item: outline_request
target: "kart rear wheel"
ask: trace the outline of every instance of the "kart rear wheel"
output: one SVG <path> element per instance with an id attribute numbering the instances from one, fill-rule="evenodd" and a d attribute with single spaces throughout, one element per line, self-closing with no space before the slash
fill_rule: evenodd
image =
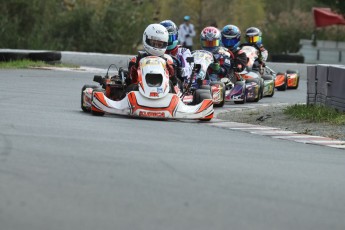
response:
<path id="1" fill-rule="evenodd" d="M 260 92 L 259 90 L 260 94 L 258 95 L 260 95 L 259 100 L 263 98 L 264 96 L 264 79 L 260 78 Z"/>
<path id="2" fill-rule="evenodd" d="M 88 108 L 83 105 L 84 91 L 86 88 L 90 88 L 95 89 L 99 87 L 95 85 L 85 85 L 82 87 L 81 94 L 81 108 L 83 112 L 90 112 L 90 108 Z"/>

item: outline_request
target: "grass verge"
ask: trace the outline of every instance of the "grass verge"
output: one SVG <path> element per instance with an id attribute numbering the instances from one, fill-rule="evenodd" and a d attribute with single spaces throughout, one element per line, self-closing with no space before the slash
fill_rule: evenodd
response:
<path id="1" fill-rule="evenodd" d="M 297 104 L 286 107 L 283 112 L 287 115 L 293 118 L 298 119 L 305 120 L 311 122 L 326 122 L 331 124 L 340 125 L 345 125 L 345 113 L 337 110 L 333 108 L 319 105 L 310 105 L 300 104 Z"/>
<path id="2" fill-rule="evenodd" d="M 16 61 L 4 62 L 0 62 L 0 69 L 21 69 L 26 68 L 45 67 L 61 67 L 74 68 L 78 68 L 79 66 L 67 64 L 56 63 L 52 64 L 41 61 L 22 60 L 14 60 Z"/>

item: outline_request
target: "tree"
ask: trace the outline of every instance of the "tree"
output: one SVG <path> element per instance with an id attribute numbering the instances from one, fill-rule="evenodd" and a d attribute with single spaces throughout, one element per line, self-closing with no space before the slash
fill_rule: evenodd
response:
<path id="1" fill-rule="evenodd" d="M 333 11 L 343 14 L 345 14 L 345 1 L 343 0 L 315 0 L 318 2 L 324 4 L 325 7 L 329 7 L 332 8 Z"/>

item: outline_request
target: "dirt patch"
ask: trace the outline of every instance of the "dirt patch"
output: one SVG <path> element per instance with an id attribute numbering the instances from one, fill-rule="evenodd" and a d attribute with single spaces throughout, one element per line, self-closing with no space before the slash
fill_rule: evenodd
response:
<path id="1" fill-rule="evenodd" d="M 283 113 L 283 109 L 287 106 L 277 106 L 274 105 L 270 106 L 266 106 L 253 109 L 237 110 L 229 111 L 221 113 L 216 117 L 219 119 L 226 120 L 236 122 L 244 123 L 253 124 L 271 127 L 275 127 L 284 130 L 294 131 L 298 133 L 319 136 L 328 137 L 340 140 L 345 140 L 345 125 L 334 125 L 327 123 L 315 123 L 291 118 Z"/>

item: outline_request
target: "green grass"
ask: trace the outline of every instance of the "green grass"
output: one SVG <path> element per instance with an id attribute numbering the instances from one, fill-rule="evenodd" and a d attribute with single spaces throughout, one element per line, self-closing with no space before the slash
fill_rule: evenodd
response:
<path id="1" fill-rule="evenodd" d="M 17 61 L 4 62 L 0 62 L 0 69 L 21 69 L 26 68 L 45 67 L 63 67 L 74 68 L 78 68 L 79 66 L 67 64 L 61 64 L 59 63 L 55 64 L 51 64 L 41 61 L 22 60 L 15 60 Z"/>
<path id="2" fill-rule="evenodd" d="M 295 104 L 295 105 L 288 106 L 288 107 L 284 109 L 284 114 L 296 119 L 306 120 L 306 121 L 319 123 L 320 122 L 325 122 L 337 125 L 345 125 L 345 113 L 343 112 L 337 111 L 336 109 L 329 107 L 318 105 Z"/>

